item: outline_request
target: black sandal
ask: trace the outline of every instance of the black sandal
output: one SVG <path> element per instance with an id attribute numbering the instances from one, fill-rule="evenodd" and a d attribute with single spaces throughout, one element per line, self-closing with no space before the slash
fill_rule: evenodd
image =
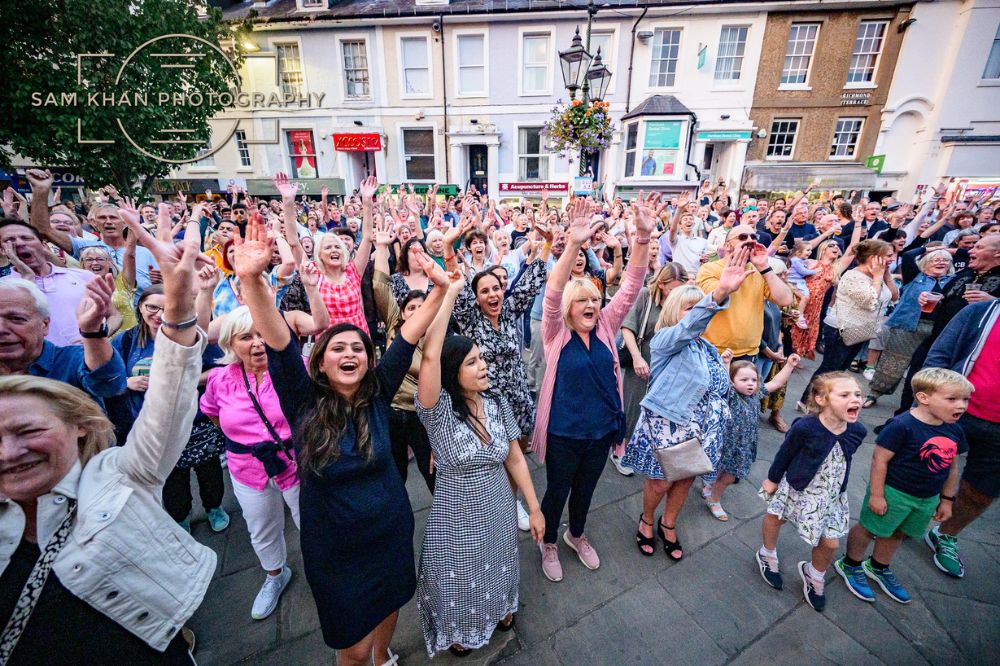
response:
<path id="1" fill-rule="evenodd" d="M 679 541 L 671 541 L 666 538 L 664 530 L 676 530 L 676 527 L 669 527 L 662 524 L 662 515 L 661 518 L 657 523 L 657 531 L 664 544 L 664 551 L 668 558 L 675 562 L 680 561 L 683 557 L 683 550 Z M 672 554 L 677 551 L 681 551 L 681 556 L 675 556 Z"/>
<path id="2" fill-rule="evenodd" d="M 497 624 L 496 630 L 500 632 L 507 632 L 513 629 L 515 622 L 516 616 L 512 614 L 509 623 L 505 623 L 502 621 Z"/>
<path id="3" fill-rule="evenodd" d="M 655 536 L 651 537 L 647 537 L 637 530 L 636 537 L 637 546 L 641 554 L 648 557 L 652 557 L 655 553 Z M 640 523 L 648 525 L 652 527 L 653 525 L 643 519 L 642 515 L 640 515 Z M 648 552 L 643 548 L 650 548 Z"/>
<path id="4" fill-rule="evenodd" d="M 464 648 L 454 644 L 449 647 L 449 652 L 451 652 L 455 657 L 462 658 L 466 657 L 472 654 L 473 650 L 468 648 Z"/>

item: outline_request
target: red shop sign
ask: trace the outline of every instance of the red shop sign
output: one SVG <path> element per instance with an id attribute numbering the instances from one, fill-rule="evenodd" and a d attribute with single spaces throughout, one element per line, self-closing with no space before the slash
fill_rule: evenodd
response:
<path id="1" fill-rule="evenodd" d="M 350 133 L 346 134 L 333 134 L 334 149 L 338 151 L 351 152 L 364 152 L 379 151 L 382 149 L 381 136 L 377 133 Z"/>
<path id="2" fill-rule="evenodd" d="M 567 192 L 569 188 L 567 182 L 503 182 L 498 185 L 501 192 Z"/>

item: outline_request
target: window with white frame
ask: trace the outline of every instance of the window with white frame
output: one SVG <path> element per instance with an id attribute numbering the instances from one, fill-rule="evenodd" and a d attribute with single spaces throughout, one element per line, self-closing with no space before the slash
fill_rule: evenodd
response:
<path id="1" fill-rule="evenodd" d="M 549 71 L 550 59 L 549 54 L 550 34 L 527 34 L 523 35 L 522 52 L 522 93 L 527 94 L 544 94 L 548 92 L 549 82 Z"/>
<path id="2" fill-rule="evenodd" d="M 863 124 L 863 119 L 859 118 L 841 118 L 837 120 L 833 140 L 829 154 L 831 158 L 836 158 L 849 159 L 855 156 L 860 137 Z"/>
<path id="3" fill-rule="evenodd" d="M 368 59 L 367 58 L 366 43 L 364 39 L 344 40 L 341 44 L 344 70 L 345 96 L 349 98 L 362 98 L 370 96 Z"/>
<path id="4" fill-rule="evenodd" d="M 681 33 L 681 29 L 655 29 L 652 43 L 649 87 L 673 87 L 675 80 Z"/>
<path id="5" fill-rule="evenodd" d="M 304 76 L 298 43 L 279 43 L 274 45 L 276 55 L 279 84 L 283 95 L 289 95 L 302 96 L 303 90 Z"/>
<path id="6" fill-rule="evenodd" d="M 1000 28 L 999 26 L 993 41 L 982 77 L 984 79 L 1000 79 Z"/>
<path id="7" fill-rule="evenodd" d="M 594 32 L 591 36 L 591 46 L 589 50 L 595 57 L 599 50 L 603 63 L 610 69 L 615 69 L 613 60 L 614 56 L 613 47 L 613 42 L 614 32 Z"/>
<path id="8" fill-rule="evenodd" d="M 625 162 L 625 169 L 624 174 L 626 178 L 634 175 L 638 145 L 638 121 L 627 125 L 626 131 Z"/>
<path id="9" fill-rule="evenodd" d="M 301 0 L 301 7 L 307 9 L 326 8 L 328 0 Z"/>
<path id="10" fill-rule="evenodd" d="M 458 95 L 465 95 L 486 94 L 486 86 L 485 36 L 481 34 L 459 34 L 457 39 L 458 89 Z"/>
<path id="11" fill-rule="evenodd" d="M 519 181 L 546 180 L 549 176 L 549 156 L 545 153 L 542 139 L 540 133 L 541 127 L 521 127 L 518 131 L 518 177 Z"/>
<path id="12" fill-rule="evenodd" d="M 799 119 L 773 119 L 766 153 L 766 158 L 775 160 L 792 159 L 796 137 L 799 126 Z"/>
<path id="13" fill-rule="evenodd" d="M 196 155 L 199 159 L 195 162 L 191 163 L 191 168 L 215 168 L 215 157 L 214 153 L 208 154 L 212 149 L 209 141 L 198 148 L 198 151 Z"/>
<path id="14" fill-rule="evenodd" d="M 403 136 L 404 174 L 405 180 L 410 181 L 435 180 L 434 132 L 433 128 L 403 129 Z"/>
<path id="15" fill-rule="evenodd" d="M 426 37 L 403 37 L 400 41 L 403 75 L 402 90 L 402 95 L 425 95 L 430 93 L 430 79 L 429 64 L 428 41 Z"/>
<path id="16" fill-rule="evenodd" d="M 249 146 L 247 143 L 247 136 L 245 130 L 237 130 L 235 133 L 235 140 L 241 168 L 248 168 L 252 167 Z"/>
<path id="17" fill-rule="evenodd" d="M 748 26 L 723 26 L 721 30 L 719 46 L 716 62 L 714 77 L 716 81 L 740 81 L 748 31 Z"/>
<path id="18" fill-rule="evenodd" d="M 858 28 L 847 79 L 847 83 L 868 83 L 873 81 L 887 26 L 887 21 L 861 21 Z"/>
<path id="19" fill-rule="evenodd" d="M 807 84 L 811 61 L 814 52 L 820 26 L 818 23 L 793 23 L 790 28 L 789 35 L 781 78 L 781 84 Z"/>

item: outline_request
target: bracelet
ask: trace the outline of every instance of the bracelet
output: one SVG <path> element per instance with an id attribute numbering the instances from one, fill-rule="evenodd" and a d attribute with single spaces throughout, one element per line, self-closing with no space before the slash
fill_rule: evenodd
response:
<path id="1" fill-rule="evenodd" d="M 944 500 L 948 501 L 953 502 L 956 500 L 955 496 L 948 496 L 941 494 L 940 496 L 940 500 Z"/>
<path id="2" fill-rule="evenodd" d="M 773 267 L 769 266 L 764 269 L 759 271 L 759 274 L 762 276 L 767 274 L 768 273 L 773 271 Z"/>
<path id="3" fill-rule="evenodd" d="M 637 237 L 634 242 L 638 245 L 648 245 L 650 242 L 650 237 L 645 237 L 647 238 L 643 239 Z"/>
<path id="4" fill-rule="evenodd" d="M 171 323 L 161 317 L 161 326 L 176 330 L 184 330 L 192 327 L 196 325 L 198 321 L 198 316 L 192 316 L 191 318 L 175 323 Z"/>
<path id="5" fill-rule="evenodd" d="M 79 331 L 81 338 L 88 339 L 101 339 L 109 337 L 109 328 L 106 321 L 101 324 L 100 328 L 95 331 L 87 332 L 80 330 Z"/>

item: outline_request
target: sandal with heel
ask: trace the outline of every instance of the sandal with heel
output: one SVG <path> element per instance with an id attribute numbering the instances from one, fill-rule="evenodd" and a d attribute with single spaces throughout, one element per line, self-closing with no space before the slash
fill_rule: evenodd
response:
<path id="1" fill-rule="evenodd" d="M 661 518 L 657 523 L 657 531 L 660 538 L 663 542 L 664 551 L 668 558 L 675 562 L 680 561 L 683 557 L 683 550 L 679 540 L 673 541 L 667 539 L 664 530 L 676 530 L 676 527 L 665 526 L 662 522 L 662 515 Z M 676 556 L 673 553 L 680 551 L 682 555 Z"/>
<path id="2" fill-rule="evenodd" d="M 637 530 L 636 537 L 637 546 L 640 552 L 643 556 L 652 557 L 655 553 L 655 536 L 647 537 Z M 640 523 L 653 527 L 653 524 L 644 520 L 641 514 L 640 516 Z M 643 550 L 648 547 L 650 551 Z"/>

